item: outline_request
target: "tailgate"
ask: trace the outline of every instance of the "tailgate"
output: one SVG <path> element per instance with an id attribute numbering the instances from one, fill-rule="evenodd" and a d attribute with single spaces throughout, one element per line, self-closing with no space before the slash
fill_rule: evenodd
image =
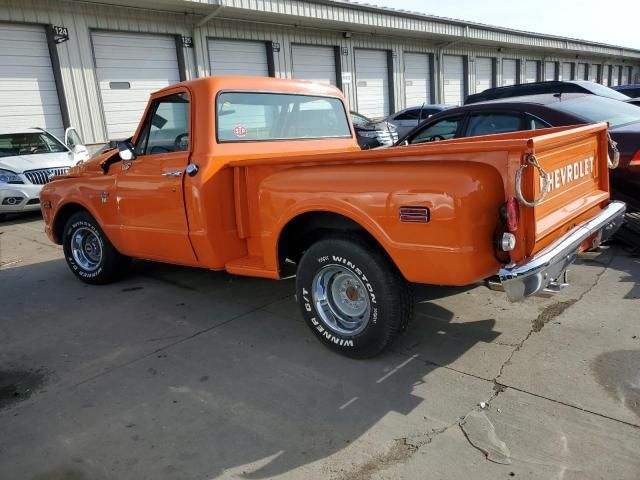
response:
<path id="1" fill-rule="evenodd" d="M 521 220 L 525 225 L 525 241 L 526 257 L 536 252 L 563 234 L 578 223 L 594 215 L 605 206 L 609 196 L 608 147 L 607 125 L 603 123 L 534 137 L 529 140 L 522 163 L 526 163 L 529 156 L 533 156 L 542 169 L 546 172 L 550 181 L 542 201 L 533 207 L 520 206 Z M 544 190 L 544 179 L 537 168 L 530 166 L 523 169 L 522 190 L 525 199 L 532 200 L 539 197 Z"/>

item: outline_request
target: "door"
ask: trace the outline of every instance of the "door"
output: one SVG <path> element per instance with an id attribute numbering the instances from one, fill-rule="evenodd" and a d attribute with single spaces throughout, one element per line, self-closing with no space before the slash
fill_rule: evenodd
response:
<path id="1" fill-rule="evenodd" d="M 389 99 L 389 87 L 388 52 L 383 50 L 355 49 L 355 58 L 356 96 L 358 113 L 374 119 L 385 117 L 389 114 L 390 110 Z"/>
<path id="2" fill-rule="evenodd" d="M 432 76 L 430 64 L 430 58 L 428 54 L 414 53 L 404 53 L 404 60 L 405 86 L 405 103 L 406 107 L 420 106 L 431 103 L 432 95 Z"/>
<path id="3" fill-rule="evenodd" d="M 189 239 L 183 192 L 183 175 L 189 159 L 190 134 L 189 125 L 189 102 L 186 92 L 156 99 L 151 106 L 142 131 L 135 146 L 136 158 L 130 161 L 121 161 L 121 170 L 118 174 L 116 188 L 119 221 L 123 243 L 127 254 L 143 258 L 185 264 L 194 264 L 196 260 Z"/>
<path id="4" fill-rule="evenodd" d="M 462 105 L 465 97 L 465 83 L 464 78 L 465 74 L 464 63 L 464 56 L 443 55 L 443 60 L 444 66 L 443 71 L 444 89 L 443 103 L 454 105 Z"/>
<path id="5" fill-rule="evenodd" d="M 502 86 L 514 85 L 519 83 L 519 79 L 517 77 L 517 61 L 513 59 L 502 59 Z"/>
<path id="6" fill-rule="evenodd" d="M 598 82 L 599 76 L 600 65 L 596 64 L 591 64 L 589 70 L 589 80 L 593 82 Z"/>
<path id="7" fill-rule="evenodd" d="M 620 66 L 612 66 L 611 69 L 612 72 L 611 77 L 611 81 L 610 85 L 613 86 L 618 86 L 620 83 Z"/>
<path id="8" fill-rule="evenodd" d="M 169 35 L 156 35 L 125 32 L 95 31 L 91 34 L 97 74 L 108 140 L 124 139 L 133 135 L 146 107 L 148 98 L 151 93 L 180 81 L 175 38 Z"/>
<path id="9" fill-rule="evenodd" d="M 208 39 L 208 49 L 211 75 L 258 76 L 269 77 L 269 70 L 267 56 L 267 42 L 259 41 L 229 40 L 216 39 Z"/>
<path id="10" fill-rule="evenodd" d="M 64 134 L 64 129 L 48 46 L 44 28 L 39 26 L 0 23 L 0 129 L 18 129 L 36 127 L 45 129 L 61 139 Z"/>
<path id="11" fill-rule="evenodd" d="M 577 74 L 577 79 L 580 80 L 588 80 L 587 73 L 587 64 L 583 63 L 579 63 L 578 65 Z"/>
<path id="12" fill-rule="evenodd" d="M 333 47 L 320 46 L 292 45 L 292 55 L 293 77 L 294 79 L 315 81 L 314 82 L 336 85 L 336 53 Z"/>
<path id="13" fill-rule="evenodd" d="M 572 64 L 567 62 L 563 62 L 561 66 L 561 76 L 560 80 L 561 80 L 565 81 L 572 80 Z"/>
<path id="14" fill-rule="evenodd" d="M 529 83 L 538 82 L 538 74 L 539 62 L 534 60 L 527 60 L 525 66 L 525 82 Z"/>
<path id="15" fill-rule="evenodd" d="M 545 81 L 552 81 L 556 79 L 556 62 L 545 62 L 545 75 L 544 77 Z"/>
<path id="16" fill-rule="evenodd" d="M 477 57 L 475 62 L 476 66 L 476 93 L 479 93 L 485 90 L 493 87 L 493 77 L 494 79 L 493 70 L 493 59 L 485 57 Z"/>

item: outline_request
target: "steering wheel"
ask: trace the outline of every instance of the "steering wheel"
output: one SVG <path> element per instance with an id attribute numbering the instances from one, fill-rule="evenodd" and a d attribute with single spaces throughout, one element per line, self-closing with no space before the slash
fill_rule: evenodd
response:
<path id="1" fill-rule="evenodd" d="M 174 141 L 174 146 L 176 151 L 183 151 L 188 150 L 188 133 L 182 133 L 178 135 L 177 135 Z"/>
<path id="2" fill-rule="evenodd" d="M 428 142 L 435 141 L 439 141 L 446 140 L 444 136 L 440 135 L 434 135 L 430 137 L 425 141 L 430 141 Z"/>

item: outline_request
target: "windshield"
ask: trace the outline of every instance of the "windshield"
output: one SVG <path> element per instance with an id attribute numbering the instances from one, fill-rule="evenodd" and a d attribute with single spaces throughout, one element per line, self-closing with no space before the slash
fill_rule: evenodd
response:
<path id="1" fill-rule="evenodd" d="M 634 105 L 604 97 L 593 95 L 585 95 L 585 96 L 548 105 L 552 109 L 576 115 L 590 122 L 608 122 L 610 127 L 614 127 L 635 122 L 640 122 L 640 108 Z"/>
<path id="2" fill-rule="evenodd" d="M 367 124 L 372 123 L 368 118 L 360 114 L 353 112 L 351 112 L 351 116 L 352 122 L 354 125 L 358 125 L 358 126 Z"/>
<path id="3" fill-rule="evenodd" d="M 623 101 L 627 100 L 631 98 L 613 89 L 603 85 L 591 82 L 587 85 L 588 90 L 599 96 L 610 98 Z"/>
<path id="4" fill-rule="evenodd" d="M 68 151 L 67 147 L 46 132 L 35 132 L 33 133 L 22 133 L 4 134 L 0 135 L 0 157 L 19 156 L 48 153 L 59 153 Z"/>

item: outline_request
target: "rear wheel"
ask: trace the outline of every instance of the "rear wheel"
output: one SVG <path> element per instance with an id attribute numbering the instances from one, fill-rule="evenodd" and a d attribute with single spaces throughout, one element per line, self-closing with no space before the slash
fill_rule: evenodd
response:
<path id="1" fill-rule="evenodd" d="M 344 355 L 356 358 L 365 358 L 375 356 L 391 343 L 399 331 L 408 324 L 412 310 L 412 300 L 409 286 L 393 264 L 378 246 L 358 236 L 337 236 L 321 240 L 311 246 L 304 254 L 299 263 L 296 283 L 297 297 L 307 324 L 323 344 Z"/>
<path id="2" fill-rule="evenodd" d="M 93 217 L 88 212 L 78 212 L 71 216 L 65 226 L 63 237 L 63 248 L 66 260 L 72 272 L 81 280 L 90 284 L 107 284 L 127 274 L 131 259 L 120 254 L 111 243 Z"/>

